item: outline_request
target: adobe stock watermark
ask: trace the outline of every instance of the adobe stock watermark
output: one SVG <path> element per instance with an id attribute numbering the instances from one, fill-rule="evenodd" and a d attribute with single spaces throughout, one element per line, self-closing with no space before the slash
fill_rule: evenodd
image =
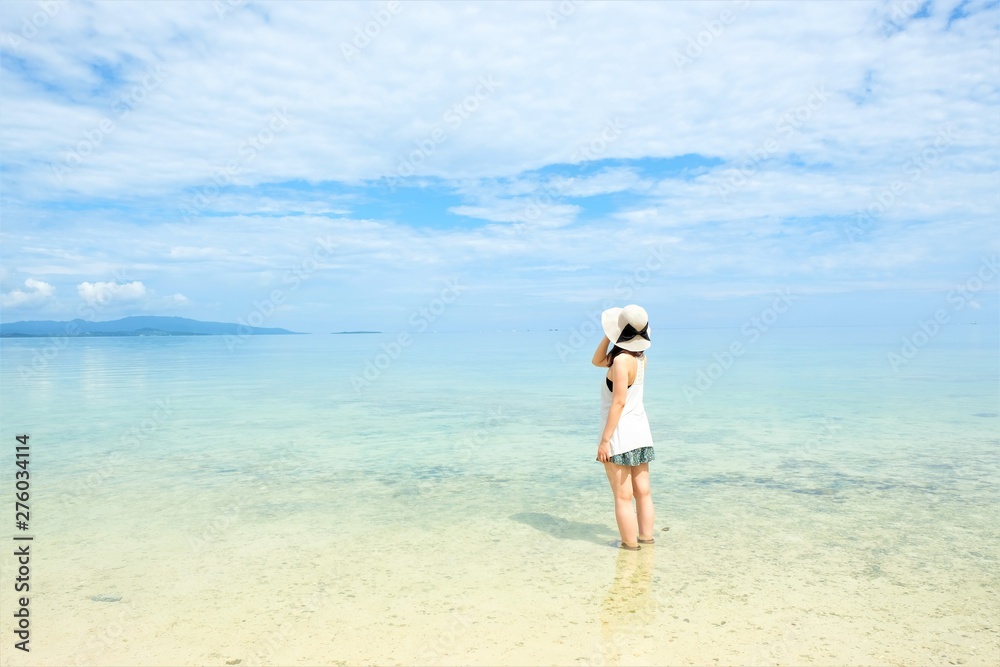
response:
<path id="1" fill-rule="evenodd" d="M 261 151 L 273 142 L 277 135 L 286 130 L 290 124 L 292 118 L 285 106 L 272 112 L 265 126 L 255 133 L 245 138 L 237 148 L 238 158 L 227 161 L 224 165 L 217 167 L 211 177 L 211 182 L 199 188 L 188 204 L 180 209 L 185 223 L 192 223 L 192 216 L 197 216 L 221 193 L 221 189 L 233 183 L 234 177 L 239 175 L 247 165 L 253 161 Z"/>
<path id="2" fill-rule="evenodd" d="M 402 179 L 416 174 L 417 168 L 426 162 L 449 137 L 449 133 L 459 129 L 502 84 L 491 76 L 480 76 L 477 85 L 472 93 L 452 105 L 442 114 L 441 124 L 437 125 L 422 139 L 413 141 L 415 148 L 400 158 L 394 173 L 384 176 L 389 187 L 393 192 L 401 183 Z"/>
<path id="3" fill-rule="evenodd" d="M 275 313 L 285 301 L 288 293 L 294 292 L 318 270 L 322 262 L 332 258 L 336 242 L 328 236 L 323 238 L 318 238 L 309 255 L 297 262 L 287 270 L 282 279 L 282 283 L 289 287 L 273 289 L 267 297 L 262 300 L 254 300 L 250 312 L 237 320 L 237 333 L 224 335 L 224 341 L 230 352 L 243 343 L 253 334 L 252 328 L 261 326 L 272 318 Z"/>
<path id="4" fill-rule="evenodd" d="M 586 667 L 601 667 L 620 664 L 622 657 L 629 648 L 635 646 L 635 640 L 633 633 L 621 628 L 611 630 L 601 627 L 603 631 L 601 637 L 595 637 L 592 643 L 590 655 L 586 657 L 576 658 L 579 665 Z M 641 627 L 637 622 L 636 627 Z"/>
<path id="5" fill-rule="evenodd" d="M 901 30 L 907 21 L 913 17 L 926 2 L 926 0 L 902 0 L 893 3 L 891 13 L 885 17 L 881 25 L 883 32 L 892 32 Z"/>
<path id="6" fill-rule="evenodd" d="M 556 343 L 556 351 L 563 363 L 574 352 L 587 345 L 592 345 L 596 334 L 603 333 L 601 322 L 601 313 L 609 308 L 623 305 L 631 299 L 637 290 L 648 282 L 654 274 L 666 265 L 666 246 L 662 245 L 651 248 L 643 264 L 637 267 L 629 274 L 616 281 L 613 291 L 618 300 L 605 299 L 599 308 L 589 311 L 581 324 L 572 328 L 568 341 Z"/>
<path id="7" fill-rule="evenodd" d="M 465 464 L 469 463 L 477 451 L 489 442 L 496 428 L 505 423 L 508 418 L 501 405 L 491 409 L 481 422 L 478 428 L 474 431 L 469 439 L 456 438 L 453 445 L 454 462 Z"/>
<path id="8" fill-rule="evenodd" d="M 15 50 L 20 49 L 26 41 L 30 41 L 40 33 L 68 4 L 68 0 L 42 0 L 37 3 L 38 10 L 23 18 L 19 33 L 7 32 L 2 35 L 3 41 Z"/>
<path id="9" fill-rule="evenodd" d="M 821 421 L 817 430 L 812 437 L 805 441 L 802 447 L 802 453 L 814 453 L 825 443 L 829 442 L 830 438 L 840 429 L 839 418 L 832 418 L 824 416 Z"/>
<path id="10" fill-rule="evenodd" d="M 85 637 L 81 637 L 73 652 L 68 658 L 67 663 L 77 667 L 102 663 L 111 649 L 122 646 L 122 637 L 126 635 L 133 636 L 139 625 L 139 614 L 131 601 L 126 598 L 115 603 L 113 614 L 108 614 L 111 618 L 101 628 L 85 633 Z"/>
<path id="11" fill-rule="evenodd" d="M 899 178 L 895 179 L 890 183 L 877 191 L 868 205 L 857 210 L 853 222 L 844 228 L 845 237 L 852 243 L 872 230 L 877 220 L 882 216 L 931 169 L 936 166 L 944 153 L 951 147 L 955 140 L 954 125 L 950 124 L 938 131 L 932 144 L 912 155 L 904 165 L 902 171 L 904 175 L 909 177 L 909 183 Z"/>
<path id="12" fill-rule="evenodd" d="M 716 18 L 703 21 L 704 29 L 687 38 L 687 44 L 682 53 L 675 50 L 673 54 L 673 60 L 678 71 L 682 71 L 700 57 L 724 34 L 726 27 L 733 24 L 737 17 L 737 12 L 747 9 L 751 5 L 751 0 L 733 0 L 731 8 L 723 9 Z"/>
<path id="13" fill-rule="evenodd" d="M 825 106 L 829 98 L 824 83 L 812 88 L 804 103 L 790 108 L 781 114 L 775 128 L 775 132 L 769 136 L 757 147 L 747 152 L 747 159 L 742 162 L 735 174 L 730 173 L 717 188 L 720 197 L 726 201 L 731 193 L 745 186 L 759 170 L 762 162 L 774 156 L 780 148 L 783 140 L 788 138 L 802 128 L 813 115 Z"/>
<path id="14" fill-rule="evenodd" d="M 218 19 L 221 20 L 225 19 L 230 13 L 245 6 L 248 2 L 248 0 L 213 0 L 213 8 Z"/>
<path id="15" fill-rule="evenodd" d="M 241 481 L 236 483 L 242 490 L 233 496 L 231 501 L 222 506 L 211 516 L 205 518 L 199 528 L 190 530 L 187 534 L 188 544 L 193 552 L 198 552 L 213 543 L 222 540 L 227 532 L 241 520 L 248 509 L 260 503 L 262 498 L 269 492 L 270 486 L 266 479 L 252 479 L 253 485 Z M 307 460 L 294 449 L 290 442 L 276 448 L 271 459 L 274 462 L 268 465 L 267 471 L 274 479 L 279 480 L 296 468 L 307 465 Z"/>
<path id="16" fill-rule="evenodd" d="M 351 62 L 361 54 L 393 21 L 394 17 L 401 13 L 403 7 L 402 3 L 395 0 L 390 0 L 381 7 L 374 10 L 369 21 L 362 26 L 355 28 L 354 37 L 351 43 L 345 42 L 340 43 L 341 52 L 347 62 Z"/>
<path id="17" fill-rule="evenodd" d="M 83 138 L 65 152 L 60 162 L 52 166 L 52 179 L 58 185 L 63 185 L 67 176 L 83 164 L 119 126 L 118 125 L 145 101 L 153 91 L 160 87 L 167 74 L 162 65 L 158 63 L 147 68 L 145 76 L 125 94 L 111 104 L 111 114 L 104 117 L 92 128 L 83 132 Z"/>
<path id="18" fill-rule="evenodd" d="M 1000 270 L 997 255 L 984 259 L 975 273 L 949 291 L 946 296 L 946 302 L 951 306 L 951 310 L 940 308 L 927 318 L 919 321 L 915 330 L 901 339 L 900 346 L 895 350 L 887 353 L 887 361 L 894 372 L 898 372 L 901 367 L 906 365 L 916 357 L 920 351 L 930 343 L 951 320 L 953 314 L 963 310 L 967 306 L 978 307 L 975 297 L 987 284 L 995 278 Z"/>
<path id="19" fill-rule="evenodd" d="M 570 156 L 572 163 L 598 160 L 607 150 L 608 146 L 621 136 L 624 126 L 620 118 L 616 116 L 614 119 L 607 121 L 601 131 L 586 142 L 578 146 Z"/>
<path id="20" fill-rule="evenodd" d="M 770 330 L 783 314 L 787 312 L 797 297 L 793 297 L 789 289 L 778 290 L 770 306 L 743 323 L 740 329 L 741 338 L 734 339 L 725 349 L 713 354 L 713 360 L 699 370 L 693 383 L 686 383 L 683 387 L 683 393 L 689 405 L 695 398 L 711 388 L 718 379 L 724 375 L 747 350 L 749 346 L 757 342 L 763 334 Z"/>
<path id="21" fill-rule="evenodd" d="M 747 665 L 794 664 L 801 660 L 802 648 L 808 645 L 803 639 L 804 631 L 798 626 L 784 623 L 779 626 L 777 636 L 774 635 L 774 631 L 765 636 L 767 640 L 757 639 L 754 643 L 745 645 L 746 656 L 743 661 Z"/>
<path id="22" fill-rule="evenodd" d="M 546 211 L 557 205 L 557 198 L 562 197 L 571 186 L 572 180 L 558 177 L 547 182 L 541 193 L 529 197 L 525 208 L 513 218 L 514 224 L 510 229 L 519 234 L 528 231 L 536 225 Z M 589 140 L 577 146 L 570 156 L 570 160 L 574 163 L 594 161 L 599 159 L 607 150 L 609 146 L 621 136 L 624 127 L 620 118 L 616 117 L 608 121 L 602 129 Z"/>
<path id="23" fill-rule="evenodd" d="M 119 438 L 119 448 L 110 452 L 104 463 L 85 477 L 77 479 L 69 491 L 61 496 L 63 504 L 67 506 L 75 506 L 84 501 L 113 476 L 127 459 L 126 454 L 149 441 L 174 413 L 171 407 L 171 397 L 158 399 L 149 415 L 123 433 Z"/>
<path id="24" fill-rule="evenodd" d="M 468 288 L 459 284 L 457 279 L 449 279 L 440 291 L 437 297 L 412 312 L 408 321 L 412 329 L 401 332 L 390 342 L 381 344 L 382 351 L 365 362 L 363 371 L 352 376 L 351 383 L 355 393 L 359 393 L 378 379 L 381 375 L 413 342 L 412 333 L 421 333 L 427 330 L 459 297 Z"/>
<path id="25" fill-rule="evenodd" d="M 238 663 L 243 667 L 256 667 L 260 666 L 286 663 L 275 663 L 276 654 L 293 639 L 295 628 L 292 622 L 278 622 L 278 623 L 262 634 L 256 637 L 254 644 L 249 650 L 249 656 L 243 661 Z M 314 613 L 329 606 L 334 600 L 333 593 L 324 589 L 301 595 L 294 599 L 295 605 L 292 611 Z"/>
<path id="26" fill-rule="evenodd" d="M 558 0 L 546 11 L 546 18 L 549 25 L 553 30 L 557 29 L 561 24 L 565 22 L 575 14 L 579 7 L 590 0 Z"/>
<path id="27" fill-rule="evenodd" d="M 418 652 L 413 661 L 413 665 L 434 665 L 441 664 L 443 659 L 453 657 L 461 639 L 466 637 L 475 619 L 466 609 L 474 609 L 479 606 L 467 600 L 458 599 L 451 602 L 452 609 L 448 625 L 442 632 L 437 633 L 435 637 Z"/>
<path id="28" fill-rule="evenodd" d="M 577 658 L 577 664 L 587 666 L 600 666 L 626 664 L 643 664 L 644 662 L 636 652 L 635 629 L 648 627 L 655 622 L 656 616 L 666 609 L 660 593 L 654 591 L 652 581 L 654 557 L 652 552 L 635 554 L 620 553 L 616 565 L 615 576 L 601 606 L 601 634 L 593 640 L 590 656 Z"/>

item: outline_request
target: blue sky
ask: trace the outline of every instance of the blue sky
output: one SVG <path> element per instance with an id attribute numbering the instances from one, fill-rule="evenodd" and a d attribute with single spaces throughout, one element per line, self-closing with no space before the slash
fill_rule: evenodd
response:
<path id="1" fill-rule="evenodd" d="M 1000 125 L 1000 3 L 996 0 L 857 2 L 778 2 L 268 3 L 227 0 L 181 3 L 44 1 L 0 3 L 0 69 L 4 106 L 0 121 L 0 317 L 5 321 L 159 314 L 218 321 L 246 321 L 310 332 L 350 329 L 406 330 L 414 312 L 440 301 L 449 284 L 462 286 L 434 322 L 435 329 L 574 328 L 607 304 L 641 303 L 660 326 L 738 326 L 785 290 L 797 296 L 782 325 L 912 324 L 936 311 L 956 286 L 975 286 L 960 319 L 997 320 L 997 277 L 985 269 L 998 252 Z"/>

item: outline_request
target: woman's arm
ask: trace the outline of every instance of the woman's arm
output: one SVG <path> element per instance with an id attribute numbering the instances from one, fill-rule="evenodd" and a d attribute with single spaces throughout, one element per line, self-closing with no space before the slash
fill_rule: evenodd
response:
<path id="1" fill-rule="evenodd" d="M 595 352 L 591 363 L 596 366 L 606 367 L 608 366 L 607 359 L 607 352 L 610 341 L 608 337 L 604 335 Z"/>
<path id="2" fill-rule="evenodd" d="M 626 366 L 625 355 L 619 355 L 612 367 L 612 375 L 613 389 L 612 400 L 607 419 L 599 445 L 597 457 L 597 461 L 607 461 L 610 457 L 610 439 L 617 427 L 626 401 L 626 397 L 628 381 L 628 371 Z"/>

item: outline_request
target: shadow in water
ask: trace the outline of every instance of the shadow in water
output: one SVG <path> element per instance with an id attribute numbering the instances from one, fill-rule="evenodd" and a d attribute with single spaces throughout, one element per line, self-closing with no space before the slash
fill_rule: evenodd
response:
<path id="1" fill-rule="evenodd" d="M 512 515 L 511 519 L 525 524 L 559 539 L 578 540 L 585 541 L 605 546 L 618 535 L 616 530 L 612 531 L 607 525 L 572 521 L 544 513 L 525 512 Z"/>

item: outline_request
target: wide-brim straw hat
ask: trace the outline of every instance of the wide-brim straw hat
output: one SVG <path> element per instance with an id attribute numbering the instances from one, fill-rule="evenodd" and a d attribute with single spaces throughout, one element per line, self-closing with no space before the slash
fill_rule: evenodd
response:
<path id="1" fill-rule="evenodd" d="M 608 309 L 602 313 L 601 320 L 604 332 L 612 343 L 626 350 L 636 352 L 645 350 L 650 347 L 648 316 L 646 311 L 638 305 L 632 304 L 621 308 L 617 307 Z"/>

